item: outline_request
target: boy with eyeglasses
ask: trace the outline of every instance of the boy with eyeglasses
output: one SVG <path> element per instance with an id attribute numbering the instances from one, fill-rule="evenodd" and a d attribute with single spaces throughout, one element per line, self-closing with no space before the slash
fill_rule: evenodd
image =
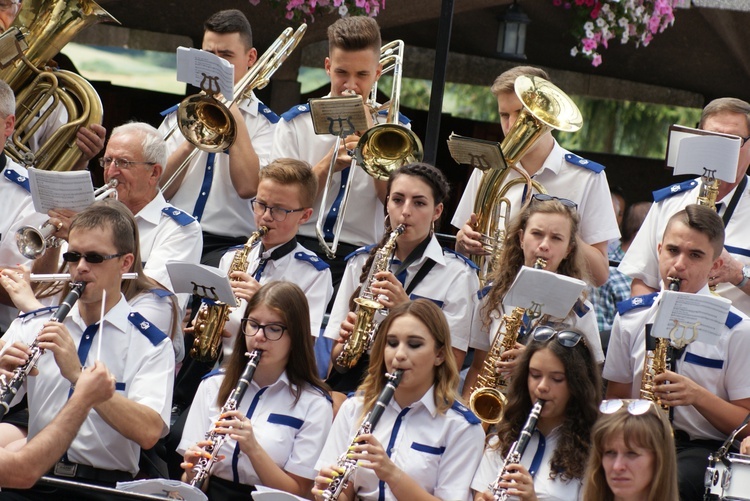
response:
<path id="1" fill-rule="evenodd" d="M 746 366 L 750 353 L 750 319 L 732 306 L 717 344 L 693 341 L 683 351 L 675 349 L 673 364 L 677 367 L 655 376 L 653 394 L 665 405 L 671 408 L 676 440 L 680 497 L 683 501 L 703 499 L 703 480 L 710 453 L 715 452 L 726 438 L 743 420 L 750 410 L 750 374 Z M 660 277 L 664 283 L 679 280 L 679 290 L 686 293 L 709 295 L 708 280 L 723 264 L 722 254 L 724 231 L 720 217 L 709 207 L 693 204 L 669 218 L 661 243 L 657 247 Z M 606 398 L 640 398 L 648 332 L 659 307 L 659 293 L 635 297 L 618 305 L 619 312 L 614 321 L 603 376 L 608 381 Z M 739 438 L 748 435 L 746 429 Z"/>

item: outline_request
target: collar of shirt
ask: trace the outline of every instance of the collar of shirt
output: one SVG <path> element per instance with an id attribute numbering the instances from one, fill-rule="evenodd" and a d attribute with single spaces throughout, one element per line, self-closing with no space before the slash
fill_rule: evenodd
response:
<path id="1" fill-rule="evenodd" d="M 129 322 L 128 317 L 131 311 L 131 309 L 127 301 L 122 293 L 120 293 L 120 299 L 110 310 L 105 313 L 104 318 L 108 324 L 113 326 L 121 332 L 127 332 Z M 73 307 L 69 315 L 71 320 L 83 330 L 85 330 L 87 326 L 81 317 L 80 312 L 78 307 Z"/>
<path id="2" fill-rule="evenodd" d="M 434 385 L 432 385 L 419 401 L 417 401 L 408 406 L 411 410 L 416 410 L 422 407 L 434 418 L 437 414 L 437 408 L 435 404 Z M 389 406 L 393 407 L 397 414 L 403 410 L 398 404 L 394 398 L 392 398 Z"/>
<path id="3" fill-rule="evenodd" d="M 284 371 L 277 380 L 273 383 L 267 386 L 268 390 L 266 390 L 266 394 L 275 393 L 285 388 L 291 388 L 291 384 L 288 378 L 286 371 Z M 258 390 L 262 389 L 254 379 L 251 383 L 254 388 L 258 391 Z"/>
<path id="4" fill-rule="evenodd" d="M 154 198 L 135 215 L 136 220 L 141 219 L 155 226 L 158 225 L 163 214 L 162 209 L 168 205 L 160 189 Z"/>
<path id="5" fill-rule="evenodd" d="M 566 162 L 565 158 L 566 150 L 560 146 L 554 138 L 553 139 L 554 144 L 553 148 L 548 155 L 540 169 L 531 177 L 539 176 L 543 171 L 548 170 L 557 176 L 564 162 Z M 522 166 L 522 163 L 518 163 Z"/>
<path id="6" fill-rule="evenodd" d="M 421 257 L 409 265 L 408 269 L 412 269 L 414 267 L 420 267 L 427 259 L 431 259 L 439 265 L 444 266 L 446 263 L 442 248 L 433 233 L 430 240 Z M 410 273 L 411 279 L 414 275 Z"/>
<path id="7" fill-rule="evenodd" d="M 238 101 L 238 106 L 241 110 L 246 112 L 253 116 L 257 116 L 259 112 L 259 101 L 252 90 L 249 96 Z M 238 96 L 235 96 L 235 100 L 238 100 Z"/>
<path id="8" fill-rule="evenodd" d="M 290 241 L 267 250 L 264 249 L 259 258 L 265 259 L 278 260 L 290 254 L 296 248 L 297 242 L 295 237 L 290 240 Z"/>

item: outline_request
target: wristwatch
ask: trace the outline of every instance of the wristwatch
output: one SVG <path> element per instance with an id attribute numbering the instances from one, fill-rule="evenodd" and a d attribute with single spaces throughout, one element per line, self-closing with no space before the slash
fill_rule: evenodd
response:
<path id="1" fill-rule="evenodd" d="M 742 269 L 742 273 L 743 277 L 741 281 L 735 286 L 742 289 L 750 280 L 750 265 L 745 265 Z"/>

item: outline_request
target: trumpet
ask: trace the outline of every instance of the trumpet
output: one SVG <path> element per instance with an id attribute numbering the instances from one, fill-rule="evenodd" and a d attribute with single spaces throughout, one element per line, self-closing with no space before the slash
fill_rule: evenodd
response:
<path id="1" fill-rule="evenodd" d="M 423 146 L 417 135 L 409 129 L 398 124 L 404 45 L 403 40 L 395 40 L 381 47 L 380 64 L 384 65 L 381 75 L 389 71 L 393 71 L 393 80 L 387 118 L 385 123 L 374 125 L 363 134 L 355 148 L 351 167 L 360 166 L 369 176 L 382 181 L 387 180 L 391 173 L 403 165 L 421 161 L 423 157 Z M 316 224 L 316 234 L 321 247 L 329 258 L 335 258 L 350 192 L 356 168 L 352 168 L 343 194 L 338 216 L 333 229 L 333 241 L 329 246 L 324 230 L 326 216 L 324 212 L 328 204 L 329 193 L 341 139 L 338 135 L 329 167 Z M 372 90 L 369 102 L 374 105 L 377 89 L 375 85 Z"/>
<path id="2" fill-rule="evenodd" d="M 15 234 L 17 247 L 20 253 L 28 259 L 35 260 L 44 254 L 47 248 L 57 247 L 61 243 L 54 234 L 59 230 L 61 226 L 54 226 L 49 219 L 38 228 L 28 225 L 18 229 Z M 116 187 L 118 183 L 117 179 L 112 179 L 109 183 L 101 187 L 94 191 L 94 200 L 99 201 L 113 195 L 117 198 L 117 194 Z"/>

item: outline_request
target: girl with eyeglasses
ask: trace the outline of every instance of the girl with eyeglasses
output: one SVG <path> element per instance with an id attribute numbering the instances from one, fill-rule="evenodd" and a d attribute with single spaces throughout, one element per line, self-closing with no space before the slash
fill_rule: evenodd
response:
<path id="1" fill-rule="evenodd" d="M 451 347 L 450 331 L 444 315 L 438 306 L 424 298 L 395 306 L 381 324 L 372 349 L 367 376 L 357 393 L 344 402 L 339 411 L 317 465 L 320 470 L 315 480 L 314 496 L 317 501 L 322 501 L 324 492 L 341 473 L 336 459 L 345 453 L 359 465 L 338 501 L 391 501 L 395 500 L 414 501 L 443 499 L 464 500 L 469 497 L 469 483 L 481 456 L 484 434 L 478 420 L 459 400 L 457 393 L 458 371 Z M 386 404 L 381 417 L 371 433 L 361 435 L 352 443 L 367 414 L 372 411 L 387 381 L 386 373 L 391 374 L 398 369 L 404 371 L 392 397 Z"/>
<path id="2" fill-rule="evenodd" d="M 332 406 L 326 391 L 316 372 L 307 300 L 302 290 L 293 283 L 276 281 L 265 284 L 249 299 L 242 323 L 242 335 L 236 337 L 232 353 L 221 369 L 211 373 L 202 381 L 189 412 L 177 452 L 184 455 L 182 481 L 189 482 L 194 477 L 193 467 L 204 452 L 206 431 L 230 435 L 219 454 L 225 458 L 213 465 L 208 481 L 204 485 L 209 499 L 226 501 L 247 500 L 257 484 L 303 496 L 309 494 L 315 475 L 315 464 L 332 421 Z M 221 410 L 235 386 L 248 361 L 246 354 L 255 350 L 262 352 L 251 382 L 237 410 L 220 415 Z"/>
<path id="3" fill-rule="evenodd" d="M 605 400 L 600 407 L 602 414 L 593 429 L 591 441 L 592 445 L 588 463 L 583 501 L 678 501 L 676 458 L 672 428 L 665 414 L 658 409 L 653 402 L 646 400 Z"/>
<path id="4" fill-rule="evenodd" d="M 375 273 L 371 288 L 372 294 L 385 310 L 418 298 L 429 299 L 441 308 L 449 324 L 454 354 L 460 368 L 468 346 L 472 303 L 471 299 L 479 285 L 474 265 L 464 257 L 441 247 L 434 233 L 434 226 L 441 216 L 449 190 L 449 185 L 444 175 L 435 167 L 420 162 L 401 167 L 391 174 L 387 185 L 385 235 L 379 244 L 361 248 L 348 257 L 347 266 L 342 279 L 324 336 L 339 342 L 333 346 L 331 358 L 335 368 L 343 372 L 347 370 L 335 362 L 354 327 L 356 306 L 354 299 L 358 297 L 363 287 L 369 287 L 366 282 L 377 252 L 384 246 L 392 231 L 400 225 L 404 225 L 404 232 L 395 239 L 395 251 L 388 261 L 386 270 Z M 346 392 L 356 390 L 368 365 L 365 357 L 360 359 L 360 364 L 342 375 L 332 370 L 328 380 L 335 390 Z M 375 312 L 375 324 L 379 323 L 383 317 L 380 312 Z"/>
<path id="5" fill-rule="evenodd" d="M 542 194 L 533 195 L 530 203 L 508 226 L 499 260 L 489 277 L 489 285 L 474 296 L 475 300 L 470 346 L 475 349 L 473 362 L 466 379 L 463 396 L 468 398 L 477 376 L 482 370 L 486 354 L 502 322 L 503 315 L 510 315 L 515 307 L 527 307 L 531 305 L 511 305 L 503 303 L 503 299 L 513 283 L 522 266 L 533 267 L 539 257 L 547 262 L 544 270 L 588 281 L 588 275 L 578 236 L 580 222 L 575 203 L 569 200 Z M 582 297 L 565 319 L 548 319 L 548 321 L 563 321 L 582 331 L 597 363 L 603 363 L 604 357 L 595 313 L 592 304 Z M 506 375 L 510 373 L 523 348 L 523 343 L 516 343 L 515 348 L 504 352 L 496 367 Z M 526 316 L 518 337 L 522 341 L 530 326 Z"/>
<path id="6" fill-rule="evenodd" d="M 598 368 L 581 332 L 564 325 L 536 327 L 531 336 L 532 340 L 522 353 L 511 378 L 504 415 L 495 432 L 488 437 L 488 447 L 471 484 L 475 500 L 493 501 L 493 497 L 488 486 L 499 479 L 498 488 L 507 489 L 510 499 L 571 501 L 579 499 L 590 442 L 589 435 L 598 415 L 597 406 L 601 399 L 601 381 Z M 536 426 L 519 464 L 510 465 L 506 474 L 499 478 L 505 458 L 513 442 L 517 440 L 533 406 L 539 399 L 544 401 Z"/>

